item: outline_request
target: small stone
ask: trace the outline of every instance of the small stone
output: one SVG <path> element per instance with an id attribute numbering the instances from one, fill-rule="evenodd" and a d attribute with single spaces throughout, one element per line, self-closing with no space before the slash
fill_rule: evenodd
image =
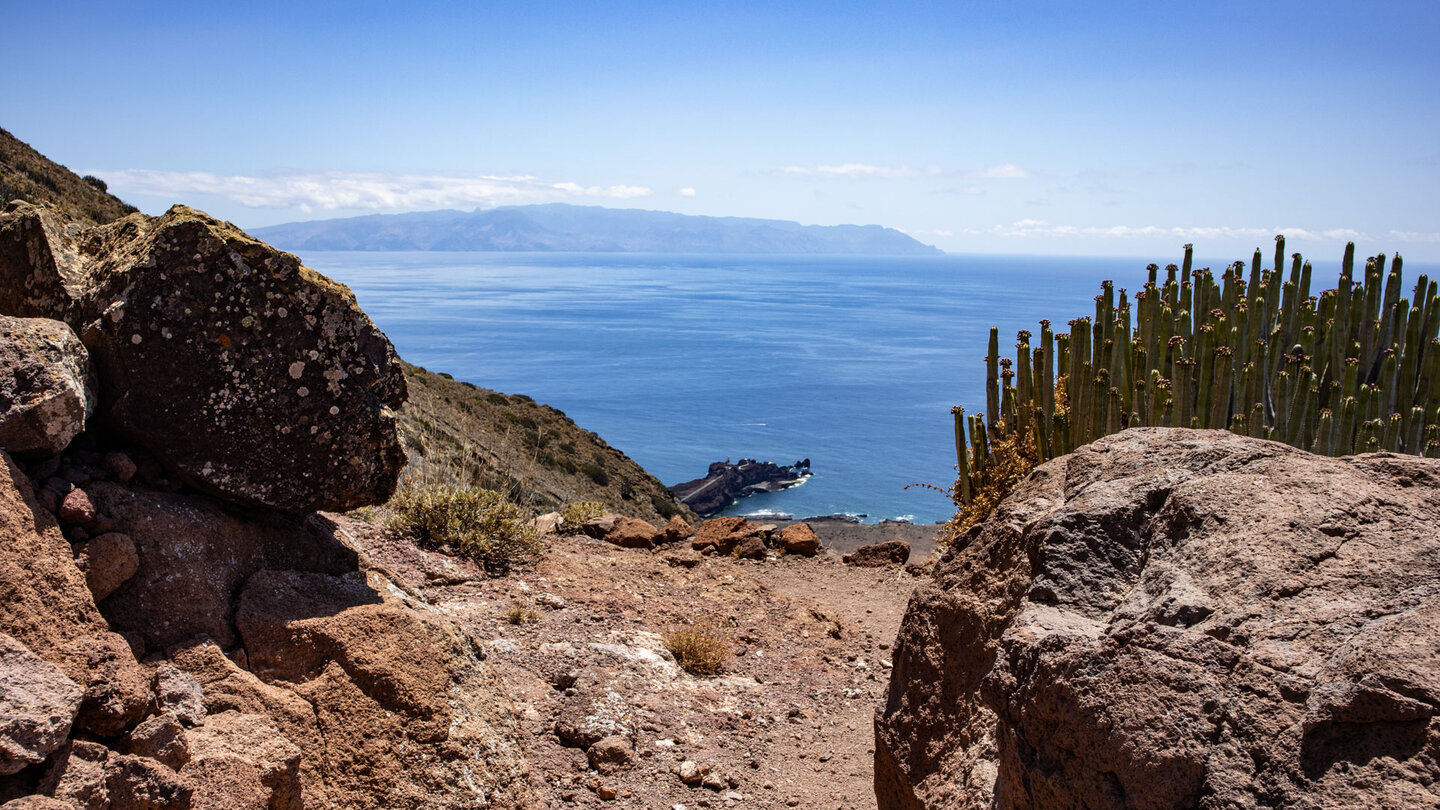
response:
<path id="1" fill-rule="evenodd" d="M 163 663 L 156 670 L 155 690 L 157 701 L 162 711 L 172 712 L 179 721 L 189 726 L 196 726 L 203 723 L 207 715 L 203 702 L 203 693 L 201 685 L 193 676 L 176 668 L 168 663 Z"/>
<path id="2" fill-rule="evenodd" d="M 724 789 L 726 785 L 725 781 L 717 774 L 713 772 L 705 775 L 702 779 L 701 786 L 718 791 Z"/>
<path id="3" fill-rule="evenodd" d="M 130 732 L 127 740 L 126 752 L 154 759 L 177 771 L 190 760 L 190 752 L 184 729 L 174 714 L 167 713 L 147 719 Z"/>
<path id="4" fill-rule="evenodd" d="M 92 500 L 83 489 L 76 488 L 68 493 L 64 498 L 59 507 L 59 517 L 61 521 L 71 524 L 86 524 L 96 519 L 96 508 Z"/>
<path id="5" fill-rule="evenodd" d="M 598 797 L 603 800 L 612 800 L 616 798 L 618 794 L 616 789 L 611 786 L 602 784 L 596 788 L 595 792 Z"/>
<path id="6" fill-rule="evenodd" d="M 95 600 L 99 602 L 112 593 L 138 571 L 139 560 L 135 544 L 128 535 L 111 532 L 100 535 L 82 543 L 76 549 L 76 564 L 85 575 L 87 584 Z"/>
<path id="7" fill-rule="evenodd" d="M 123 483 L 128 482 L 135 474 L 137 470 L 137 464 L 125 452 L 111 452 L 106 455 L 101 462 L 101 466 L 113 480 Z"/>
<path id="8" fill-rule="evenodd" d="M 612 735 L 601 740 L 590 746 L 587 752 L 590 765 L 603 774 L 611 774 L 624 769 L 633 763 L 635 758 L 633 749 L 628 738 L 618 735 Z"/>
<path id="9" fill-rule="evenodd" d="M 684 760 L 678 767 L 677 772 L 681 780 L 684 784 L 693 786 L 700 784 L 704 776 L 701 772 L 698 763 L 692 760 Z"/>

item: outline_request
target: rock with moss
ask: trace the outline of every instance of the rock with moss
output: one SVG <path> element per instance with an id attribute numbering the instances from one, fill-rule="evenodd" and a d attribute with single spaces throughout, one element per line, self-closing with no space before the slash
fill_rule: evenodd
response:
<path id="1" fill-rule="evenodd" d="M 89 348 L 100 378 L 100 414 L 109 428 L 142 445 L 191 485 L 234 502 L 292 512 L 344 510 L 389 499 L 405 459 L 393 411 L 405 401 L 406 385 L 391 343 L 360 310 L 351 291 L 226 223 L 180 205 L 156 219 L 135 214 L 105 226 L 87 226 L 47 207 L 12 203 L 0 217 L 0 313 L 65 320 Z"/>

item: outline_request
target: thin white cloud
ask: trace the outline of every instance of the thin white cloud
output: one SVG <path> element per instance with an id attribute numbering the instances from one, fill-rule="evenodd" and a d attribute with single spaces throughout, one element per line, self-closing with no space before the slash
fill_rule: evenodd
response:
<path id="1" fill-rule="evenodd" d="M 696 196 L 696 190 L 692 187 L 684 187 L 679 190 L 679 194 L 683 197 L 692 198 Z"/>
<path id="2" fill-rule="evenodd" d="M 1217 239 L 1235 239 L 1267 240 L 1278 234 L 1285 234 L 1287 238 L 1323 241 L 1358 241 L 1370 239 L 1365 233 L 1351 229 L 1311 229 L 1292 227 L 1264 227 L 1197 226 L 1187 227 L 1132 226 L 1124 225 L 1094 226 L 1054 225 L 1044 220 L 1028 219 L 981 229 L 964 229 L 962 233 L 973 236 L 983 235 L 1009 237 L 1076 237 L 1136 239 L 1161 237 L 1188 240 Z M 1423 238 L 1428 234 L 1413 234 L 1416 238 L 1407 241 L 1431 241 Z M 1440 235 L 1430 235 L 1436 241 L 1440 241 Z"/>
<path id="3" fill-rule="evenodd" d="M 825 177 L 880 178 L 886 179 L 943 176 L 1004 180 L 1030 178 L 1034 174 L 1029 170 L 1012 162 L 981 169 L 948 171 L 936 166 L 921 168 L 908 165 L 886 166 L 854 162 L 852 163 L 805 166 L 792 165 L 781 168 L 778 174 L 794 177 Z M 964 193 L 979 193 L 979 188 L 972 186 L 964 189 Z"/>
<path id="4" fill-rule="evenodd" d="M 872 177 L 877 178 L 909 178 L 921 176 L 925 174 L 939 174 L 939 170 L 933 167 L 923 170 L 906 165 L 892 167 L 858 163 L 847 163 L 838 165 L 798 166 L 787 166 L 780 169 L 781 174 L 792 176 Z"/>
<path id="5" fill-rule="evenodd" d="M 120 195 L 156 195 L 174 199 L 190 195 L 216 196 L 256 208 L 298 208 L 302 210 L 419 210 L 456 207 L 490 207 L 495 205 L 579 198 L 631 199 L 651 195 L 649 188 L 629 185 L 585 186 L 572 182 L 547 183 L 534 176 L 401 174 L 374 172 L 296 172 L 255 177 L 194 172 L 179 172 L 144 170 L 96 170 L 91 173 L 104 177 L 112 190 Z"/>
<path id="6" fill-rule="evenodd" d="M 1423 232 L 1392 230 L 1389 233 L 1390 237 L 1402 242 L 1421 243 L 1435 243 L 1440 242 L 1440 232 Z"/>
<path id="7" fill-rule="evenodd" d="M 1017 165 L 1008 163 L 973 172 L 975 176 L 992 179 L 1021 179 L 1031 177 L 1031 172 Z"/>

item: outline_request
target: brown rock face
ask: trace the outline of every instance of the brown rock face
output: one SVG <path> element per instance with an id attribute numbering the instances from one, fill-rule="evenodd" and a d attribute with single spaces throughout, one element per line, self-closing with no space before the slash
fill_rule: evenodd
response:
<path id="1" fill-rule="evenodd" d="M 470 640 L 447 620 L 404 595 L 381 574 L 357 572 L 343 576 L 266 570 L 252 576 L 241 593 L 237 622 L 252 670 L 264 677 L 282 679 L 313 708 L 315 726 L 325 742 L 314 751 L 302 738 L 295 740 L 307 756 L 316 756 L 315 771 L 328 793 L 344 806 L 375 806 L 360 803 L 383 797 L 385 807 L 427 807 L 440 795 L 457 804 L 477 803 L 481 797 L 498 806 L 523 806 L 522 763 L 499 687 L 481 666 Z"/>
<path id="2" fill-rule="evenodd" d="M 0 775 L 13 774 L 25 767 L 41 762 L 65 741 L 79 707 L 82 694 L 81 689 L 56 666 L 39 658 L 10 636 L 0 632 Z"/>
<path id="3" fill-rule="evenodd" d="M 120 636 L 111 633 L 96 607 L 83 575 L 72 558 L 72 550 L 49 513 L 38 507 L 28 480 L 5 453 L 0 453 L 0 554 L 0 628 L 39 657 L 57 666 L 85 692 L 75 726 L 102 735 L 113 734 L 141 719 L 150 698 L 149 677 Z"/>
<path id="4" fill-rule="evenodd" d="M 694 531 L 688 522 L 678 515 L 673 515 L 662 530 L 657 542 L 664 543 L 671 543 L 680 541 L 693 536 Z"/>
<path id="5" fill-rule="evenodd" d="M 1222 432 L 1148 428 L 1112 435 L 1041 467 L 988 519 L 937 564 L 932 583 L 916 591 L 897 639 L 889 698 L 876 717 L 876 793 L 880 808 L 1421 807 L 1440 806 L 1440 563 L 1440 461 L 1379 454 L 1333 459 Z"/>
<path id="6" fill-rule="evenodd" d="M 80 334 L 100 373 L 103 415 L 111 426 L 148 449 L 193 485 L 229 500 L 292 512 L 343 510 L 388 499 L 404 460 L 393 411 L 405 400 L 405 383 L 391 345 L 357 306 L 350 290 L 301 265 L 296 257 L 273 249 L 198 211 L 177 206 L 159 219 L 133 215 L 110 225 L 81 228 L 48 209 L 22 205 L 0 216 L 0 313 L 63 319 Z"/>
<path id="7" fill-rule="evenodd" d="M 68 325 L 54 320 L 0 316 L 0 449 L 16 454 L 53 455 L 64 449 L 83 428 L 95 407 L 96 385 L 87 350 Z"/>
<path id="8" fill-rule="evenodd" d="M 108 482 L 88 485 L 103 512 L 113 516 L 138 551 L 139 570 L 104 599 L 104 610 L 115 630 L 139 632 L 149 649 L 162 649 L 203 634 L 228 649 L 240 641 L 233 627 L 235 597 L 249 576 L 264 567 L 301 567 L 337 573 L 357 568 L 355 554 L 327 533 L 324 519 L 314 517 L 303 520 L 239 509 L 204 495 L 136 491 Z"/>
<path id="9" fill-rule="evenodd" d="M 859 547 L 854 553 L 843 555 L 842 560 L 845 564 L 863 567 L 879 567 L 904 565 L 910 557 L 910 546 L 906 541 L 893 540 Z"/>
<path id="10" fill-rule="evenodd" d="M 722 517 L 707 520 L 702 524 L 691 542 L 692 548 L 699 551 L 711 546 L 720 554 L 730 554 L 748 538 L 759 538 L 763 547 L 764 531 L 760 525 L 750 523 L 744 517 Z"/>
<path id="11" fill-rule="evenodd" d="M 87 584 L 96 600 L 102 600 L 112 593 L 137 572 L 139 567 L 139 560 L 134 542 L 128 535 L 111 531 L 78 545 L 76 549 L 76 564 L 85 575 Z"/>

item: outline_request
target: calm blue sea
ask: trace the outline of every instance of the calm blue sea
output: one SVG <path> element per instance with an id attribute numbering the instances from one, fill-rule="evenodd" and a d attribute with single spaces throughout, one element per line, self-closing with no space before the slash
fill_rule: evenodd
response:
<path id="1" fill-rule="evenodd" d="M 959 255 L 912 258 L 786 257 L 547 253 L 397 253 L 315 252 L 304 255 L 307 264 L 352 287 L 364 308 L 410 362 L 506 393 L 523 393 L 561 410 L 669 484 L 702 476 L 711 461 L 748 457 L 785 464 L 809 457 L 816 475 L 800 488 L 741 500 L 732 513 L 864 514 L 870 523 L 887 517 L 934 523 L 954 514 L 950 500 L 933 490 L 904 487 L 917 481 L 947 487 L 954 479 L 952 405 L 983 411 L 983 364 L 989 325 L 1000 326 L 1003 349 L 1011 349 L 1015 332 L 1048 317 L 1063 331 L 1066 320 L 1093 312 L 1093 297 L 1106 277 L 1133 291 L 1145 281 L 1144 259 Z"/>

